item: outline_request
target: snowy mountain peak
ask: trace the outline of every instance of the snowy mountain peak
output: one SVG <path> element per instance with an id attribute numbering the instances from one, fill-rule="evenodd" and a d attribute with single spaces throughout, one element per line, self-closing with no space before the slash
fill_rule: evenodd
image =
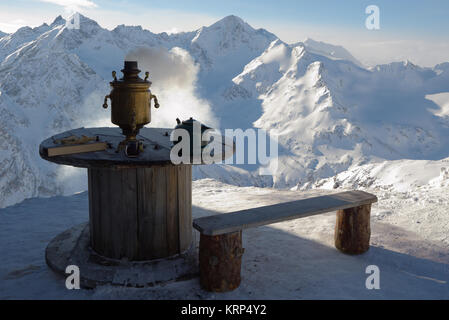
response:
<path id="1" fill-rule="evenodd" d="M 362 63 L 357 60 L 351 53 L 341 46 L 329 44 L 324 42 L 318 41 L 309 38 L 305 38 L 307 39 L 303 42 L 309 52 L 325 56 L 333 60 L 338 59 L 347 60 L 352 62 L 358 66 L 363 67 Z"/>
<path id="2" fill-rule="evenodd" d="M 111 31 L 120 33 L 124 31 L 128 31 L 132 32 L 132 31 L 136 32 L 140 32 L 144 30 L 143 29 L 140 25 L 138 26 L 130 26 L 123 24 L 117 26 Z"/>
<path id="3" fill-rule="evenodd" d="M 214 23 L 209 26 L 210 28 L 227 27 L 227 28 L 232 27 L 230 28 L 240 25 L 250 26 L 248 27 L 252 28 L 252 27 L 244 21 L 243 20 L 243 19 L 234 15 L 230 15 L 221 19 Z"/>
<path id="4" fill-rule="evenodd" d="M 22 27 L 16 30 L 17 31 L 13 34 L 15 35 L 22 36 L 20 35 L 25 35 L 31 32 L 32 32 L 33 29 L 32 28 L 28 26 L 23 26 L 25 27 Z"/>
<path id="5" fill-rule="evenodd" d="M 445 70 L 449 70 L 449 62 L 445 62 L 443 63 L 442 63 L 435 65 L 434 69 Z"/>
<path id="6" fill-rule="evenodd" d="M 404 60 L 398 63 L 402 63 L 402 64 L 405 70 L 406 69 L 412 69 L 410 70 L 419 69 L 424 69 L 420 67 L 413 63 L 408 59 Z"/>
<path id="7" fill-rule="evenodd" d="M 57 16 L 51 24 L 50 27 L 52 27 L 52 28 L 56 26 L 66 24 L 66 20 L 60 15 L 58 16 Z"/>
<path id="8" fill-rule="evenodd" d="M 70 18 L 69 16 L 69 20 L 74 18 L 76 15 L 78 16 L 80 21 L 80 25 L 86 24 L 92 26 L 96 26 L 100 27 L 100 26 L 96 21 L 85 16 L 79 13 L 74 13 Z"/>
<path id="9" fill-rule="evenodd" d="M 233 29 L 240 26 L 243 26 L 254 30 L 250 25 L 243 21 L 244 20 L 239 17 L 234 15 L 229 15 L 216 22 L 209 27 L 212 28 L 222 28 Z"/>
<path id="10" fill-rule="evenodd" d="M 232 14 L 223 18 L 216 22 L 217 23 L 226 23 L 241 24 L 245 24 L 244 20 L 241 18 L 235 15 L 232 15 Z"/>
<path id="11" fill-rule="evenodd" d="M 435 67 L 435 68 L 448 69 L 449 69 L 449 62 L 442 62 L 444 63 L 437 64 Z"/>
<path id="12" fill-rule="evenodd" d="M 233 15 L 229 15 L 218 21 L 207 28 L 215 29 L 216 30 L 221 29 L 227 32 L 231 32 L 236 33 L 245 32 L 251 34 L 255 34 L 262 35 L 273 40 L 278 37 L 264 29 L 255 29 L 241 18 L 237 16 Z"/>
<path id="13" fill-rule="evenodd" d="M 276 36 L 262 29 L 256 30 L 237 16 L 230 15 L 207 27 L 203 27 L 196 32 L 196 34 L 192 40 L 192 44 L 198 51 L 197 56 L 209 57 L 208 61 L 203 61 L 206 65 L 210 65 L 215 60 L 210 58 L 227 56 L 234 61 L 245 61 L 245 65 L 249 61 L 262 53 L 273 40 L 277 39 Z M 220 62 L 225 64 L 225 61 Z"/>
<path id="14" fill-rule="evenodd" d="M 446 63 L 442 63 L 435 65 L 435 67 L 433 69 L 434 72 L 439 75 L 445 74 L 448 79 L 449 77 L 449 62 L 444 62 Z"/>
<path id="15" fill-rule="evenodd" d="M 432 69 L 424 67 L 421 67 L 413 63 L 409 60 L 405 60 L 403 61 L 399 61 L 393 62 L 386 64 L 378 65 L 372 68 L 371 69 L 371 70 L 375 70 L 380 72 L 395 73 L 423 73 L 432 74 Z"/>
<path id="16" fill-rule="evenodd" d="M 403 61 L 404 66 L 410 66 L 414 67 L 415 65 L 409 60 L 407 59 Z"/>
<path id="17" fill-rule="evenodd" d="M 100 25 L 96 21 L 85 16 L 77 12 L 68 17 L 67 20 L 60 15 L 56 17 L 54 21 L 51 23 L 50 28 L 52 29 L 59 26 L 64 26 L 68 29 L 78 31 L 90 33 L 102 29 Z M 67 25 L 67 21 L 70 24 L 74 24 L 79 23 L 79 28 L 73 28 Z"/>

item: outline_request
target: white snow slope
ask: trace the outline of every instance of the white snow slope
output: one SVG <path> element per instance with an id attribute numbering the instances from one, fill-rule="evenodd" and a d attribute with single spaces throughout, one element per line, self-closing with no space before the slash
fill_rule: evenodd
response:
<path id="1" fill-rule="evenodd" d="M 217 299 L 449 299 L 449 225 L 447 217 L 449 193 L 426 180 L 427 188 L 413 188 L 413 196 L 386 188 L 361 188 L 379 195 L 379 202 L 373 206 L 371 224 L 372 229 L 371 246 L 367 253 L 357 256 L 346 255 L 337 251 L 333 245 L 335 213 L 331 213 L 247 230 L 243 233 L 243 244 L 245 251 L 243 257 L 241 286 L 234 291 L 220 294 L 209 293 L 202 290 L 197 279 L 144 288 L 134 288 L 111 286 L 100 286 L 93 290 L 66 290 L 65 279 L 54 274 L 46 265 L 44 255 L 45 247 L 52 238 L 64 230 L 88 219 L 88 197 L 86 192 L 67 197 L 39 198 L 25 200 L 21 203 L 0 210 L 0 253 L 2 260 L 0 267 L 0 299 Z M 197 217 L 293 200 L 330 191 L 281 191 L 270 188 L 238 187 L 207 179 L 193 182 L 193 216 Z M 369 290 L 365 288 L 366 268 L 370 265 L 377 265 L 380 271 L 380 290 Z M 200 238 L 196 232 L 196 242 Z"/>
<path id="2" fill-rule="evenodd" d="M 188 78 L 196 99 L 187 99 L 182 94 L 182 81 L 173 86 L 157 72 L 153 74 L 153 92 L 162 92 L 161 108 L 154 112 L 152 126 L 174 126 L 175 117 L 190 115 L 220 128 L 263 128 L 279 138 L 280 157 L 279 168 L 273 177 L 259 177 L 254 166 L 205 166 L 195 168 L 194 176 L 198 178 L 211 177 L 236 185 L 310 188 L 326 179 L 368 163 L 380 163 L 386 160 L 419 159 L 436 160 L 448 157 L 448 116 L 445 111 L 449 92 L 449 63 L 443 63 L 432 68 L 422 68 L 406 61 L 366 69 L 344 48 L 311 40 L 290 45 L 263 29 L 255 30 L 238 17 L 230 16 L 197 31 L 174 34 L 155 34 L 140 27 L 119 26 L 110 31 L 101 27 L 94 21 L 81 16 L 80 30 L 68 29 L 60 16 L 51 24 L 33 28 L 25 27 L 0 39 L 0 207 L 11 205 L 29 197 L 68 194 L 85 189 L 84 172 L 51 164 L 39 158 L 37 148 L 44 138 L 71 128 L 108 123 L 109 111 L 101 108 L 103 96 L 109 92 L 110 71 L 121 68 L 125 55 L 139 47 L 164 48 L 184 59 L 187 64 L 193 61 L 193 80 Z M 148 66 L 151 72 L 151 61 L 141 61 L 141 70 Z M 168 87 L 158 87 L 159 83 Z"/>

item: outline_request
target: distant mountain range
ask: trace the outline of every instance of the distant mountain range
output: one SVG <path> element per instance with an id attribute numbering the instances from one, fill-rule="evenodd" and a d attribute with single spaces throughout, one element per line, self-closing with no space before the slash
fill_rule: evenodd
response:
<path id="1" fill-rule="evenodd" d="M 142 47 L 183 50 L 193 61 L 195 76 L 194 87 L 196 102 L 178 101 L 185 115 L 193 115 L 201 121 L 213 121 L 219 128 L 262 128 L 277 135 L 280 145 L 280 168 L 273 177 L 259 177 L 254 167 L 202 166 L 195 169 L 195 177 L 213 177 L 233 184 L 284 187 L 306 187 L 323 178 L 328 178 L 346 170 L 372 162 L 403 159 L 441 159 L 449 156 L 449 110 L 445 110 L 449 91 L 449 63 L 443 63 L 431 68 L 423 68 L 406 61 L 366 68 L 343 47 L 312 40 L 290 44 L 284 43 L 273 34 L 263 29 L 255 29 L 236 16 L 228 16 L 210 26 L 191 32 L 155 34 L 138 26 L 118 26 L 110 32 L 88 17 L 80 16 L 80 29 L 69 29 L 61 16 L 52 23 L 33 28 L 24 27 L 11 34 L 0 34 L 0 206 L 11 205 L 29 197 L 52 195 L 76 190 L 80 172 L 67 170 L 42 160 L 38 154 L 38 145 L 46 137 L 73 128 L 104 123 L 110 112 L 101 110 L 102 99 L 109 91 L 112 70 L 121 68 L 125 57 L 134 49 Z M 174 126 L 175 112 L 164 107 L 164 99 L 160 99 L 161 108 L 155 111 L 154 118 L 166 119 L 149 125 Z M 210 114 L 206 117 L 195 104 L 199 101 L 207 104 Z M 152 79 L 156 91 L 159 77 L 156 72 Z M 174 98 L 177 89 L 172 89 Z"/>

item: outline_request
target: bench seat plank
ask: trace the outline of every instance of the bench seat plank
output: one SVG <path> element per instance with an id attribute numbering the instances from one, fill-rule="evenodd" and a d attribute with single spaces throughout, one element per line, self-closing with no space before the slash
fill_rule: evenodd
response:
<path id="1" fill-rule="evenodd" d="M 369 193 L 361 191 L 349 191 L 339 193 L 298 200 L 272 205 L 260 207 L 228 213 L 205 217 L 195 219 L 192 226 L 205 235 L 219 235 L 259 226 L 310 216 L 333 211 L 341 210 L 377 202 L 377 197 Z"/>

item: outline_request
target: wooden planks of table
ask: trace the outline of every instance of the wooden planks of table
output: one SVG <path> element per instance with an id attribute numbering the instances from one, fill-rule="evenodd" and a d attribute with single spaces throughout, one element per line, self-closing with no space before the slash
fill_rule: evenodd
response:
<path id="1" fill-rule="evenodd" d="M 170 159 L 171 142 L 170 137 L 172 129 L 158 128 L 142 128 L 137 137 L 144 145 L 143 151 L 135 158 L 126 157 L 124 152 L 116 152 L 117 146 L 124 138 L 119 128 L 78 128 L 51 137 L 42 142 L 39 149 L 40 154 L 43 159 L 59 164 L 88 168 L 89 214 L 90 246 L 95 252 L 107 258 L 134 261 L 150 260 L 169 257 L 179 254 L 188 249 L 192 241 L 192 164 L 174 165 Z M 102 151 L 48 157 L 46 149 L 56 146 L 56 141 L 66 137 L 83 136 L 98 136 L 98 140 L 107 142 L 110 147 Z M 234 148 L 233 142 L 223 140 L 221 154 L 233 154 Z"/>

